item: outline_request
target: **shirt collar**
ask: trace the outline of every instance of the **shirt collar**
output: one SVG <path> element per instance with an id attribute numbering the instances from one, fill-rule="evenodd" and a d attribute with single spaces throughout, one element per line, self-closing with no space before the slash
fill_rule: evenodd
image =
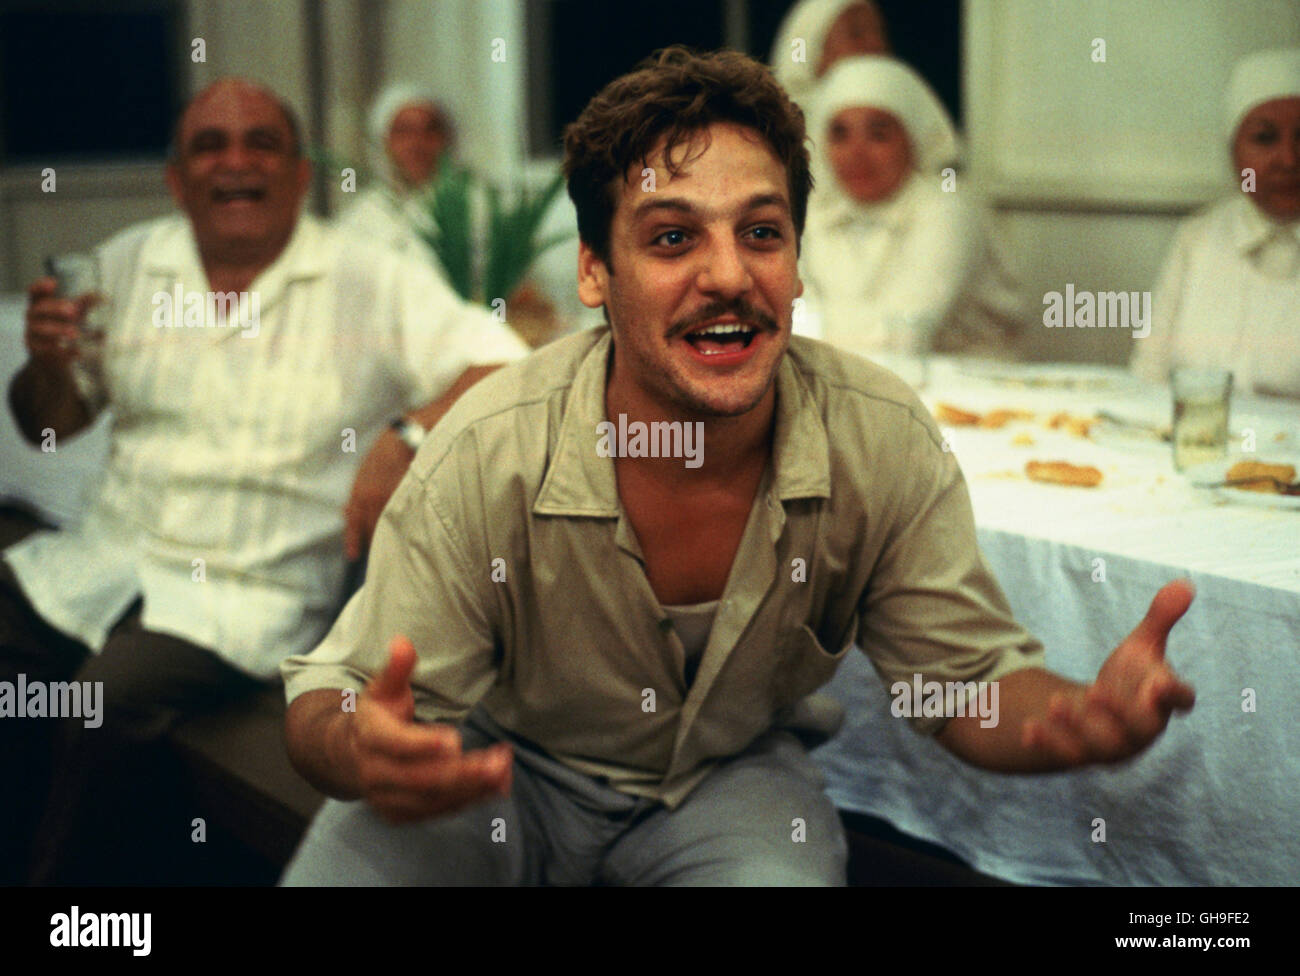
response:
<path id="1" fill-rule="evenodd" d="M 1280 223 L 1268 217 L 1242 193 L 1236 202 L 1232 231 L 1234 245 L 1240 254 L 1250 254 L 1257 251 L 1274 238 L 1291 238 L 1300 244 L 1300 222 Z"/>
<path id="2" fill-rule="evenodd" d="M 322 244 L 324 229 L 320 221 L 309 214 L 303 213 L 299 217 L 292 235 L 281 254 L 256 277 L 251 288 L 260 292 L 260 306 L 264 310 L 276 302 L 290 281 L 316 278 L 326 273 L 327 257 Z M 141 257 L 142 263 L 148 273 L 166 276 L 175 280 L 202 282 L 206 289 L 207 283 L 190 219 L 180 219 L 171 224 L 149 243 Z"/>
<path id="3" fill-rule="evenodd" d="M 613 340 L 608 325 L 596 331 L 603 333 L 582 360 L 572 383 L 551 462 L 532 512 L 536 515 L 568 515 L 615 518 L 621 513 L 613 459 L 597 455 L 598 424 L 605 421 L 605 387 Z M 829 438 L 809 386 L 787 351 L 777 368 L 775 434 L 773 444 L 773 492 L 780 500 L 830 496 Z"/>

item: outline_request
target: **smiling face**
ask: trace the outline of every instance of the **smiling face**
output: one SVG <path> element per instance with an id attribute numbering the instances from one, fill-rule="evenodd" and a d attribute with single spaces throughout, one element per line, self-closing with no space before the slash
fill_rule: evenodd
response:
<path id="1" fill-rule="evenodd" d="M 616 185 L 618 200 L 610 228 L 610 265 L 598 259 L 585 243 L 580 245 L 579 296 L 590 307 L 606 306 L 614 337 L 614 360 L 609 391 L 681 419 L 739 416 L 772 399 L 774 374 L 789 341 L 793 299 L 802 292 L 786 174 L 780 161 L 757 132 L 728 122 L 712 124 L 673 156 L 678 172 L 670 174 L 659 146 L 646 162 L 655 171 L 655 191 L 644 190 L 640 166 L 631 168 L 625 181 Z"/>
<path id="2" fill-rule="evenodd" d="M 829 122 L 826 135 L 827 157 L 841 187 L 856 201 L 866 203 L 879 202 L 890 198 L 901 188 L 912 168 L 912 157 L 906 130 L 894 115 L 879 109 L 868 107 L 850 107 L 839 111 Z"/>
<path id="3" fill-rule="evenodd" d="M 1257 106 L 1246 115 L 1236 133 L 1233 148 L 1233 160 L 1238 173 L 1247 168 L 1254 169 L 1256 176 L 1256 190 L 1250 196 L 1255 204 L 1269 216 L 1282 221 L 1300 220 L 1300 96 L 1269 101 Z"/>
<path id="4" fill-rule="evenodd" d="M 216 83 L 193 100 L 184 114 L 177 131 L 176 158 L 167 166 L 167 180 L 175 201 L 189 215 L 204 263 L 215 260 L 245 264 L 268 264 L 281 251 L 292 234 L 310 177 L 309 164 L 299 156 L 288 120 L 275 99 L 262 89 L 244 82 L 231 80 Z"/>
<path id="5" fill-rule="evenodd" d="M 449 142 L 447 128 L 441 115 L 432 105 L 413 104 L 403 107 L 393 118 L 386 142 L 386 149 L 401 178 L 408 186 L 417 187 L 423 185 L 436 173 L 438 161 Z"/>

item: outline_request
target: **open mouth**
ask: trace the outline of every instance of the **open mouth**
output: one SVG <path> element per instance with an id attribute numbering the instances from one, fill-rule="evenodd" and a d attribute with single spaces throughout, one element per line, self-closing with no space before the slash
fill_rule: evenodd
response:
<path id="1" fill-rule="evenodd" d="M 220 204 L 241 201 L 259 202 L 265 198 L 265 191 L 258 188 L 213 188 L 212 197 L 215 202 Z"/>
<path id="2" fill-rule="evenodd" d="M 751 326 L 740 323 L 719 323 L 698 329 L 684 336 L 685 340 L 698 352 L 704 355 L 723 355 L 747 349 L 756 337 L 758 330 Z"/>

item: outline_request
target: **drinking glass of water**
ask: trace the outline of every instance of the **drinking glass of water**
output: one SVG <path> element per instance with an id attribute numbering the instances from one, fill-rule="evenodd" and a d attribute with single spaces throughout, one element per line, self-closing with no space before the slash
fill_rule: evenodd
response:
<path id="1" fill-rule="evenodd" d="M 1172 375 L 1173 410 L 1172 432 L 1174 465 L 1180 472 L 1197 465 L 1221 459 L 1227 456 L 1230 402 L 1233 382 L 1232 372 L 1215 368 L 1177 368 Z"/>

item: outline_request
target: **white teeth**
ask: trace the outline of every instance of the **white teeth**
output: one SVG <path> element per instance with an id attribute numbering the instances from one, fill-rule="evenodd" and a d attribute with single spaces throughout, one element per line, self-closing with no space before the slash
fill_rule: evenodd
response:
<path id="1" fill-rule="evenodd" d="M 739 323 L 733 324 L 720 324 L 708 327 L 693 333 L 694 336 L 715 335 L 724 335 L 751 332 L 751 328 Z"/>

